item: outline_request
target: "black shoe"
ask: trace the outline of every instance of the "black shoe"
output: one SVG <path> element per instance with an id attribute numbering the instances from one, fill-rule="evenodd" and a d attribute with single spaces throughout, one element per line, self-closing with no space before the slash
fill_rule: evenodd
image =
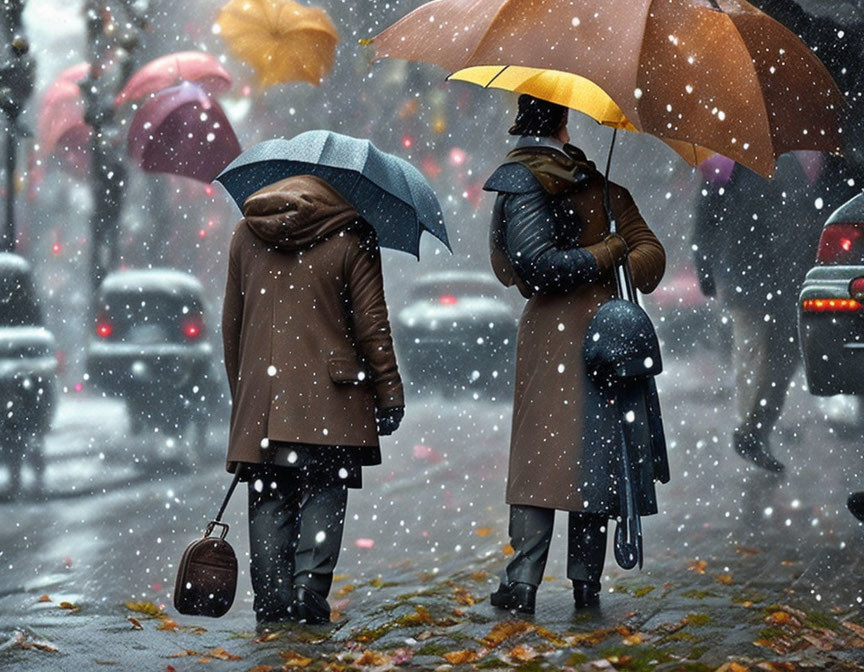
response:
<path id="1" fill-rule="evenodd" d="M 522 613 L 531 614 L 535 613 L 535 607 L 537 587 L 531 584 L 520 582 L 511 582 L 506 584 L 502 582 L 499 586 L 498 590 L 492 593 L 490 597 L 490 601 L 492 605 L 499 608 L 518 611 Z"/>
<path id="2" fill-rule="evenodd" d="M 599 606 L 600 600 L 600 592 L 601 588 L 600 583 L 596 583 L 574 580 L 573 582 L 573 593 L 575 608 L 581 609 Z"/>
<path id="3" fill-rule="evenodd" d="M 765 442 L 752 433 L 742 433 L 736 431 L 734 435 L 734 447 L 737 454 L 743 458 L 751 462 L 758 467 L 774 473 L 782 473 L 786 467 L 772 455 Z"/>
<path id="4" fill-rule="evenodd" d="M 864 492 L 857 492 L 850 495 L 847 501 L 847 506 L 850 512 L 860 521 L 864 522 Z"/>
<path id="5" fill-rule="evenodd" d="M 322 596 L 302 586 L 295 587 L 295 594 L 294 603 L 292 609 L 292 616 L 293 620 L 310 625 L 330 624 L 331 611 L 327 600 Z"/>

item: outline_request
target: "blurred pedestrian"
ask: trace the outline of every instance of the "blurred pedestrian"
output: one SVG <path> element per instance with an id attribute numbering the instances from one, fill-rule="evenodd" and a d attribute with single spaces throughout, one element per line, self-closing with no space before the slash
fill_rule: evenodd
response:
<path id="1" fill-rule="evenodd" d="M 227 467 L 232 472 L 241 467 L 248 482 L 251 571 L 256 616 L 259 624 L 292 620 L 313 624 L 330 622 L 328 596 L 341 546 L 348 488 L 362 487 L 362 466 L 381 464 L 378 435 L 389 435 L 398 428 L 404 413 L 403 390 L 393 349 L 382 280 L 380 253 L 375 232 L 330 184 L 319 178 L 305 175 L 282 180 L 249 195 L 232 239 L 222 325 L 225 361 L 233 402 Z"/>

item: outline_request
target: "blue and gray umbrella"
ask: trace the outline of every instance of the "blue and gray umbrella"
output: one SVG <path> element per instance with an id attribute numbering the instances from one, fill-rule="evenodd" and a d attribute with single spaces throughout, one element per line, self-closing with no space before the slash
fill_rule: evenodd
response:
<path id="1" fill-rule="evenodd" d="M 295 175 L 314 175 L 328 182 L 375 228 L 381 246 L 412 253 L 419 258 L 420 237 L 423 231 L 428 231 L 451 249 L 438 200 L 431 187 L 421 173 L 407 161 L 378 149 L 368 140 L 358 139 L 328 131 L 318 130 L 303 133 L 289 140 L 276 139 L 263 142 L 244 152 L 225 168 L 215 180 L 223 185 L 240 208 L 249 196 L 265 186 Z"/>

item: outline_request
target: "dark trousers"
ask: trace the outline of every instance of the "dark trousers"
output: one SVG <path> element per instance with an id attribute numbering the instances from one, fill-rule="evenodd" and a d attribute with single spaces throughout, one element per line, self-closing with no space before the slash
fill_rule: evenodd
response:
<path id="1" fill-rule="evenodd" d="M 293 468 L 271 467 L 259 470 L 249 479 L 249 519 L 251 578 L 255 598 L 254 607 L 258 620 L 277 620 L 286 618 L 292 601 L 295 587 L 304 587 L 326 598 L 331 588 L 334 570 L 340 552 L 347 500 L 347 489 L 344 483 L 312 471 Z"/>
<path id="2" fill-rule="evenodd" d="M 528 583 L 537 586 L 542 581 L 553 532 L 555 509 L 514 505 L 510 509 L 509 533 L 515 554 L 505 570 L 504 581 Z M 567 577 L 572 580 L 599 584 L 605 560 L 608 520 L 606 516 L 572 511 L 569 515 Z"/>

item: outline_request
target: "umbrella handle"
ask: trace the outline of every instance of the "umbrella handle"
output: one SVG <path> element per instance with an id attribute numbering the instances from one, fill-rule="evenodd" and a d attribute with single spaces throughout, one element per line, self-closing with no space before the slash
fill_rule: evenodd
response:
<path id="1" fill-rule="evenodd" d="M 639 299 L 634 286 L 628 258 L 626 256 L 622 263 L 616 267 L 616 282 L 618 297 L 639 304 Z M 617 234 L 618 229 L 617 222 L 612 209 L 609 185 L 609 177 L 618 129 L 614 128 L 607 160 L 604 183 L 604 207 L 609 225 L 610 234 Z"/>

